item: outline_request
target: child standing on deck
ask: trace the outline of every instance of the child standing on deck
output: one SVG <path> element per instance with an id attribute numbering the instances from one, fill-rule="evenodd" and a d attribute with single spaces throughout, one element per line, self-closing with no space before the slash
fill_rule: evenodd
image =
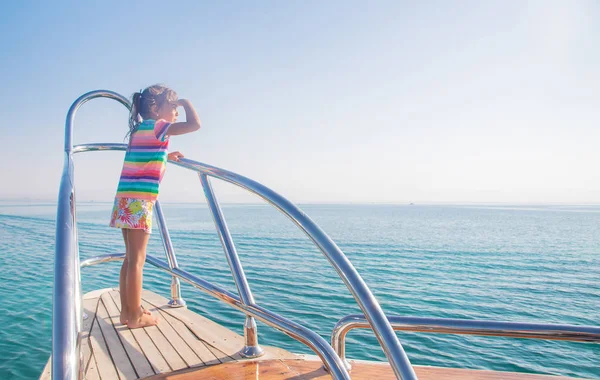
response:
<path id="1" fill-rule="evenodd" d="M 168 158 L 177 161 L 184 156 L 179 152 L 167 153 L 170 136 L 194 132 L 200 128 L 200 120 L 190 101 L 178 98 L 174 91 L 164 86 L 154 85 L 133 95 L 129 124 L 129 144 L 125 157 L 110 222 L 111 227 L 121 228 L 126 248 L 126 255 L 120 273 L 121 314 L 120 321 L 133 329 L 157 324 L 159 320 L 141 307 L 141 297 L 143 274 L 147 246 L 151 232 L 153 208 L 159 193 L 159 186 L 165 171 Z M 177 122 L 179 105 L 185 109 L 186 122 Z"/>

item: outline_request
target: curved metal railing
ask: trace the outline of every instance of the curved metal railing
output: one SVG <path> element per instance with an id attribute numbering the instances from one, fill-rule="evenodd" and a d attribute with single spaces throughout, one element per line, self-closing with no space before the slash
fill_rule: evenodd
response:
<path id="1" fill-rule="evenodd" d="M 52 367 L 51 374 L 53 379 L 66 379 L 73 380 L 80 377 L 80 336 L 82 320 L 81 286 L 79 268 L 79 254 L 76 225 L 76 206 L 74 186 L 73 147 L 72 142 L 74 117 L 80 106 L 92 99 L 102 97 L 114 99 L 129 108 L 129 101 L 119 94 L 109 91 L 95 91 L 80 96 L 71 106 L 67 115 L 65 128 L 64 163 L 59 191 L 57 211 L 56 228 L 52 326 Z"/>
<path id="2" fill-rule="evenodd" d="M 257 342 L 256 324 L 252 318 L 255 317 L 308 345 L 322 360 L 334 379 L 350 379 L 342 361 L 327 342 L 317 334 L 255 304 L 223 215 L 208 177 L 220 179 L 245 189 L 257 195 L 288 217 L 310 238 L 326 257 L 351 292 L 373 329 L 397 377 L 401 379 L 416 379 L 416 375 L 400 343 L 380 306 L 359 274 L 337 245 L 302 211 L 285 198 L 259 183 L 241 175 L 195 161 L 184 158 L 174 164 L 197 172 L 201 182 L 239 293 L 239 297 L 219 287 L 209 283 L 179 268 L 170 241 L 160 206 L 155 208 L 167 257 L 167 263 L 148 255 L 147 262 L 162 269 L 225 302 L 247 313 L 245 326 L 246 346 L 242 352 L 248 356 L 258 356 L 262 352 Z M 76 379 L 79 373 L 79 335 L 81 327 L 81 291 L 76 230 L 72 154 L 77 152 L 108 150 L 126 150 L 127 144 L 83 144 L 72 147 L 72 126 L 75 113 L 80 106 L 93 98 L 104 97 L 115 99 L 129 108 L 129 102 L 122 96 L 110 91 L 93 91 L 79 97 L 71 107 L 67 119 L 65 137 L 65 149 L 66 155 L 58 206 L 54 301 L 53 312 L 53 341 L 52 378 L 57 379 Z M 82 262 L 82 266 L 92 265 L 96 263 L 122 259 L 122 254 L 98 256 Z M 172 286 L 172 297 L 181 299 L 178 286 Z"/>
<path id="3" fill-rule="evenodd" d="M 600 343 L 600 327 L 557 324 L 547 324 L 512 322 L 456 319 L 388 316 L 389 321 L 395 331 L 402 331 L 436 333 L 471 335 L 537 339 Z M 344 317 L 337 322 L 332 332 L 331 345 L 350 371 L 351 367 L 345 356 L 345 338 L 349 331 L 357 328 L 370 329 L 371 327 L 363 315 L 353 314 Z"/>

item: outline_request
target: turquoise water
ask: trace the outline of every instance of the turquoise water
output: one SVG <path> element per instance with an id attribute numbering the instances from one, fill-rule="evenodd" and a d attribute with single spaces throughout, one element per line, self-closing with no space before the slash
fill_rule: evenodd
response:
<path id="1" fill-rule="evenodd" d="M 301 205 L 302 209 L 332 237 L 357 268 L 387 313 L 397 315 L 600 325 L 600 207 L 552 206 L 544 207 L 337 205 Z M 344 315 L 360 312 L 351 296 L 324 257 L 292 223 L 267 205 L 224 205 L 223 209 L 255 297 L 259 304 L 314 330 L 328 340 L 334 324 Z M 4 311 L 0 317 L 0 379 L 37 378 L 49 356 L 51 341 L 51 312 L 55 219 L 55 204 L 20 204 L 0 202 L 0 265 L 3 273 L 0 282 L 0 300 Z M 562 375 L 586 378 L 600 378 L 600 344 L 432 334 L 398 333 L 412 364 L 499 370 Z M 224 255 L 207 208 L 202 205 L 164 204 L 164 210 L 181 267 L 235 292 Z M 82 258 L 124 250 L 119 231 L 106 227 L 111 204 L 88 203 L 77 206 Z M 182 290 L 190 308 L 242 334 L 243 315 L 185 284 Z M 348 335 L 347 351 L 350 358 L 382 360 L 384 356 L 371 332 L 355 330 Z M 112 263 L 82 269 L 84 291 L 118 285 L 118 263 Z M 260 343 L 267 345 L 277 345 L 296 352 L 311 353 L 307 348 L 259 322 Z M 168 295 L 169 277 L 147 265 L 145 272 L 145 286 L 163 295 Z M 158 234 L 153 234 L 148 253 L 164 258 Z"/>

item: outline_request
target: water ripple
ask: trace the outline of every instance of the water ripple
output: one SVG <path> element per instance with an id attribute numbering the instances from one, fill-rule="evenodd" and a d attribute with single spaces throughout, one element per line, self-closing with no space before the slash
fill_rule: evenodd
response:
<path id="1" fill-rule="evenodd" d="M 413 316 L 600 325 L 600 257 L 600 236 L 596 233 L 600 218 L 598 210 L 543 209 L 501 208 L 306 205 L 302 207 L 329 234 L 352 261 L 387 313 L 408 316 Z M 313 329 L 327 340 L 335 323 L 344 315 L 361 312 L 349 291 L 323 255 L 299 230 L 280 215 L 266 207 L 248 206 L 223 206 L 232 235 L 256 300 L 262 306 Z M 12 210 L 4 205 L 0 212 L 0 265 L 8 281 L 0 281 L 1 300 L 5 310 L 0 319 L 0 378 L 26 379 L 38 376 L 49 355 L 50 342 L 54 236 L 54 210 L 43 204 L 37 214 L 35 208 Z M 600 377 L 598 365 L 598 345 L 500 338 L 400 332 L 398 336 L 413 364 L 552 374 L 589 378 Z M 232 292 L 237 291 L 207 208 L 163 205 L 181 267 Z M 123 244 L 117 231 L 105 225 L 110 205 L 88 205 L 78 210 L 81 258 L 123 251 Z M 245 315 L 182 283 L 182 291 L 190 309 L 209 317 L 241 334 Z M 351 359 L 385 360 L 372 331 L 354 330 L 348 335 L 347 354 Z M 84 291 L 117 285 L 119 263 L 110 263 L 82 270 Z M 307 347 L 259 322 L 261 342 L 299 352 L 310 353 Z M 161 294 L 169 293 L 169 276 L 148 266 L 145 270 L 145 286 Z M 158 234 L 153 234 L 148 249 L 149 254 L 165 257 Z"/>

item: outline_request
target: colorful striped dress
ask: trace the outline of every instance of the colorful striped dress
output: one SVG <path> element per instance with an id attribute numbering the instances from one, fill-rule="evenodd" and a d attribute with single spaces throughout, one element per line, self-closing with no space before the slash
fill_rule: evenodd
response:
<path id="1" fill-rule="evenodd" d="M 142 122 L 137 130 L 131 136 L 129 146 L 125 156 L 110 223 L 110 227 L 133 229 L 143 229 L 150 234 L 152 226 L 152 213 L 154 205 L 159 193 L 159 186 L 166 168 L 169 140 L 166 134 L 170 124 L 164 120 L 154 120 L 150 119 Z"/>

